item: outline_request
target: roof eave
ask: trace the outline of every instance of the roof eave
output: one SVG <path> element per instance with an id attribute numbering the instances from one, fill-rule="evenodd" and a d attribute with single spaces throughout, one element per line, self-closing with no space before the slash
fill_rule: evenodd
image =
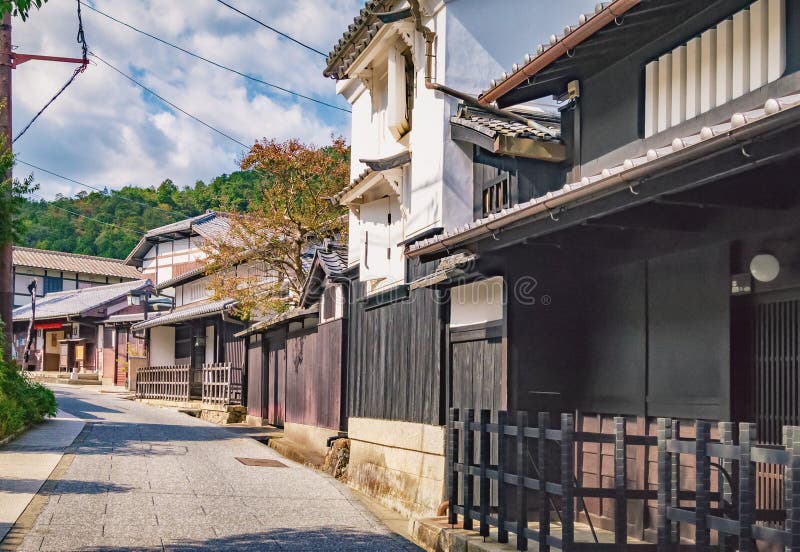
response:
<path id="1" fill-rule="evenodd" d="M 532 59 L 518 70 L 480 96 L 477 100 L 484 105 L 488 105 L 496 101 L 550 65 L 619 17 L 638 5 L 642 0 L 614 0 L 604 9 L 575 30 Z"/>

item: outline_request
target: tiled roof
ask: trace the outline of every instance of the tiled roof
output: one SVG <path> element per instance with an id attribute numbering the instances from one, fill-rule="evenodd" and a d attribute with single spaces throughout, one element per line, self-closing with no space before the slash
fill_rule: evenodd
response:
<path id="1" fill-rule="evenodd" d="M 347 248 L 340 246 L 332 246 L 327 249 L 318 249 L 317 253 L 320 263 L 327 275 L 339 275 L 345 272 L 347 268 L 348 258 Z"/>
<path id="2" fill-rule="evenodd" d="M 224 299 L 220 300 L 211 300 L 193 303 L 176 308 L 163 314 L 133 325 L 131 329 L 138 330 L 167 325 L 221 313 L 231 308 L 236 305 L 236 301 L 232 299 Z"/>
<path id="3" fill-rule="evenodd" d="M 75 290 L 50 293 L 43 298 L 37 300 L 36 307 L 36 320 L 47 319 L 64 318 L 68 316 L 77 316 L 125 296 L 132 292 L 152 287 L 152 283 L 148 280 L 135 280 L 117 284 L 103 285 Z M 13 312 L 13 321 L 19 321 L 29 320 L 31 312 L 30 304 L 16 308 Z"/>
<path id="4" fill-rule="evenodd" d="M 718 139 L 718 143 L 724 144 L 721 139 L 733 132 L 759 121 L 795 110 L 800 109 L 800 92 L 792 95 L 769 99 L 763 107 L 751 111 L 735 113 L 729 120 L 717 125 L 703 128 L 693 135 L 675 138 L 669 145 L 647 151 L 645 155 L 625 160 L 622 164 L 604 169 L 598 174 L 584 177 L 579 181 L 566 184 L 562 189 L 532 199 L 439 235 L 416 242 L 408 248 L 409 256 L 418 256 L 462 243 L 468 239 L 491 233 L 522 219 L 541 213 L 548 213 L 555 208 L 614 184 L 626 187 L 633 185 L 626 178 L 628 171 L 647 169 L 656 161 L 681 152 L 689 153 L 700 145 L 711 140 Z"/>
<path id="5" fill-rule="evenodd" d="M 526 110 L 516 112 L 537 124 L 536 126 L 526 125 L 519 121 L 502 117 L 478 108 L 465 106 L 460 109 L 458 114 L 451 118 L 451 123 L 473 129 L 493 139 L 498 134 L 516 138 L 525 138 L 544 141 L 560 141 L 560 121 L 554 116 L 549 116 L 545 113 L 540 114 Z"/>
<path id="6" fill-rule="evenodd" d="M 153 229 L 147 232 L 128 255 L 124 262 L 129 265 L 135 264 L 134 259 L 140 260 L 151 246 L 154 241 L 158 241 L 157 238 L 177 233 L 197 234 L 206 239 L 215 240 L 222 238 L 230 232 L 230 214 L 212 211 Z"/>
<path id="7" fill-rule="evenodd" d="M 323 73 L 327 77 L 338 79 L 347 78 L 347 71 L 354 60 L 363 52 L 382 26 L 380 21 L 373 13 L 389 10 L 393 0 L 368 0 L 347 30 L 327 57 L 327 66 Z"/>
<path id="8" fill-rule="evenodd" d="M 461 252 L 444 258 L 440 260 L 435 271 L 428 275 L 419 278 L 411 282 L 409 286 L 409 290 L 431 287 L 441 283 L 448 282 L 457 277 L 471 272 L 470 267 L 477 261 L 478 255 Z"/>
<path id="9" fill-rule="evenodd" d="M 271 327 L 300 318 L 311 316 L 319 312 L 319 304 L 317 303 L 307 308 L 302 308 L 296 307 L 274 316 L 257 322 L 246 329 L 236 334 L 234 336 L 240 338 L 263 331 Z"/>
<path id="10" fill-rule="evenodd" d="M 641 0 L 615 0 L 608 2 L 601 2 L 596 5 L 594 13 L 582 14 L 578 17 L 577 25 L 567 25 L 562 34 L 550 36 L 548 44 L 539 44 L 534 53 L 526 54 L 522 64 L 513 64 L 510 73 L 506 72 L 490 82 L 490 88 L 482 92 L 478 97 L 483 99 L 487 95 L 496 96 L 495 90 L 505 83 L 508 79 L 512 79 L 511 85 L 516 86 L 538 72 L 531 69 L 535 66 L 540 70 L 556 60 L 566 55 L 579 43 L 586 38 L 586 32 L 595 32 L 607 24 L 604 21 L 613 22 L 614 17 L 621 16 L 627 11 L 639 4 Z M 486 99 L 493 102 L 496 98 L 491 97 Z"/>
<path id="11" fill-rule="evenodd" d="M 367 167 L 349 184 L 331 198 L 334 203 L 337 204 L 343 196 L 352 190 L 363 182 L 367 178 L 376 171 L 372 170 L 371 168 Z"/>
<path id="12" fill-rule="evenodd" d="M 55 270 L 117 277 L 129 279 L 141 279 L 142 275 L 136 268 L 125 264 L 122 260 L 93 256 L 14 246 L 12 255 L 13 255 L 13 266 L 24 266 Z"/>

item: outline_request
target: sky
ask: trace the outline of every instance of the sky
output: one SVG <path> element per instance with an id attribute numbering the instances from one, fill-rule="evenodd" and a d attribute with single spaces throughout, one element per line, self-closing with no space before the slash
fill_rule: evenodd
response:
<path id="1" fill-rule="evenodd" d="M 168 178 L 181 187 L 235 171 L 246 149 L 164 104 L 96 59 L 13 146 L 19 159 L 98 188 L 118 188 L 126 185 L 153 186 Z M 296 138 L 319 145 L 329 143 L 331 135 L 349 136 L 349 114 L 302 100 L 212 66 L 126 28 L 84 7 L 83 16 L 85 35 L 90 50 L 184 110 L 246 145 L 262 138 Z M 140 29 L 236 70 L 347 109 L 346 101 L 335 95 L 335 82 L 322 76 L 325 57 L 292 43 L 213 0 L 83 0 L 90 5 Z M 237 8 L 323 52 L 328 52 L 364 4 L 363 0 L 226 0 Z M 76 0 L 51 0 L 39 11 L 34 11 L 26 23 L 15 18 L 12 39 L 17 52 L 78 58 Z M 31 60 L 14 70 L 12 104 L 15 135 L 67 80 L 75 67 L 69 64 Z M 547 21 L 540 21 L 531 37 L 541 40 L 577 19 L 578 14 L 594 5 L 594 0 L 531 0 L 547 7 Z M 18 163 L 14 176 L 22 177 L 32 173 L 40 188 L 38 195 L 50 199 L 58 194 L 72 195 L 86 188 Z M 535 39 L 520 45 L 520 58 L 535 47 Z"/>

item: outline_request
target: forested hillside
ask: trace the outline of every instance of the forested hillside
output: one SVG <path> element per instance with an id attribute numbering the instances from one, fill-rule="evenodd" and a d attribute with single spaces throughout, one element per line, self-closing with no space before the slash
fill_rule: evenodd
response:
<path id="1" fill-rule="evenodd" d="M 22 205 L 19 215 L 22 225 L 22 235 L 18 245 L 61 251 L 118 258 L 125 258 L 144 232 L 149 229 L 199 214 L 209 209 L 236 211 L 244 211 L 260 197 L 259 178 L 253 171 L 241 171 L 228 175 L 222 175 L 212 180 L 209 184 L 199 181 L 193 186 L 179 187 L 168 179 L 159 185 L 145 188 L 132 186 L 106 192 L 82 191 L 72 197 L 58 197 L 52 201 L 27 201 Z"/>

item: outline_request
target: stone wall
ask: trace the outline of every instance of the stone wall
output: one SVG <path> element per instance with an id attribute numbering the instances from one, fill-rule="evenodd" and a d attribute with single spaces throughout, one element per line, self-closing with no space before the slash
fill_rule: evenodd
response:
<path id="1" fill-rule="evenodd" d="M 363 418 L 350 418 L 348 422 L 348 435 L 351 441 L 351 448 L 347 479 L 349 485 L 373 498 L 384 505 L 412 518 L 433 516 L 443 499 L 445 462 L 445 427 L 415 423 Z"/>

